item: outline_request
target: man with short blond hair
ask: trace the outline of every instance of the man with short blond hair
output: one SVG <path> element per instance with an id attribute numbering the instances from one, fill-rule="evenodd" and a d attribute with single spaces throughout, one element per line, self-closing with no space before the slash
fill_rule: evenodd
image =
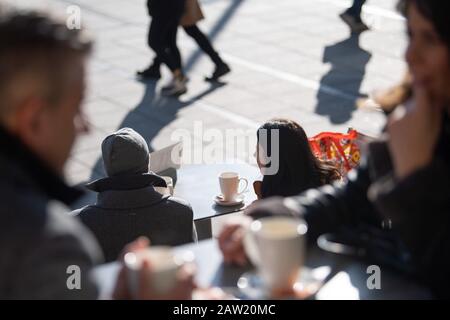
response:
<path id="1" fill-rule="evenodd" d="M 68 205 L 82 194 L 79 190 L 67 186 L 63 180 L 63 169 L 77 135 L 88 130 L 87 123 L 83 117 L 81 108 L 85 85 L 85 61 L 91 49 L 91 42 L 82 30 L 68 30 L 64 23 L 46 15 L 32 12 L 9 12 L 0 15 L 0 190 L 1 198 L 0 209 L 0 299 L 96 299 L 98 295 L 96 284 L 90 280 L 89 274 L 94 264 L 101 261 L 100 250 L 95 239 L 77 220 L 69 215 Z M 178 285 L 163 298 L 189 298 L 193 288 L 192 273 L 185 270 L 179 279 Z M 155 295 L 149 284 L 149 268 L 142 270 L 138 289 L 139 295 L 133 298 L 146 299 L 162 298 Z M 113 297 L 120 299 L 131 298 L 122 268 L 117 282 Z M 141 239 L 127 246 L 125 250 L 132 251 L 148 247 L 148 240 Z"/>
<path id="2" fill-rule="evenodd" d="M 15 13 L 11 12 L 0 17 L 0 118 L 0 190 L 2 197 L 0 204 L 0 249 L 2 256 L 0 263 L 0 298 L 10 299 L 35 298 L 41 299 L 62 298 L 82 298 L 93 299 L 97 297 L 97 290 L 86 275 L 94 263 L 100 260 L 99 250 L 94 239 L 78 222 L 67 215 L 67 206 L 81 195 L 80 191 L 67 186 L 61 177 L 76 134 L 88 130 L 83 120 L 80 107 L 84 90 L 84 62 L 91 49 L 91 43 L 80 30 L 67 30 L 64 24 L 39 13 Z M 67 284 L 71 265 L 80 271 L 79 285 L 74 281 L 75 287 L 70 290 Z"/>

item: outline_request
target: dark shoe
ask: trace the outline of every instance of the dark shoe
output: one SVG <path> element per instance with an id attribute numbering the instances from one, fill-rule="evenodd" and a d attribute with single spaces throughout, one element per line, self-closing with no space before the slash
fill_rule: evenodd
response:
<path id="1" fill-rule="evenodd" d="M 159 66 L 157 66 L 151 65 L 151 66 L 144 70 L 136 72 L 137 76 L 146 79 L 160 79 L 161 77 Z"/>
<path id="2" fill-rule="evenodd" d="M 230 68 L 227 64 L 224 63 L 217 65 L 211 77 L 206 77 L 205 80 L 208 81 L 215 81 L 219 80 L 219 78 L 227 74 L 232 71 L 231 70 Z"/>
<path id="3" fill-rule="evenodd" d="M 362 21 L 360 17 L 356 17 L 346 11 L 339 15 L 342 20 L 349 26 L 352 33 L 357 34 L 361 33 L 365 31 L 369 30 L 369 27 Z"/>

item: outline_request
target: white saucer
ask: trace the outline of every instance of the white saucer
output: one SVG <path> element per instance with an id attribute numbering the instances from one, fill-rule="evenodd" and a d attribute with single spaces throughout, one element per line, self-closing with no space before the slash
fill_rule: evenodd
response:
<path id="1" fill-rule="evenodd" d="M 223 201 L 222 195 L 217 195 L 214 199 L 214 200 L 217 205 L 224 206 L 234 206 L 242 204 L 244 202 L 245 196 L 243 195 L 239 195 L 232 201 Z"/>
<path id="2" fill-rule="evenodd" d="M 281 297 L 284 299 L 307 299 L 315 295 L 322 286 L 326 278 L 330 273 L 330 268 L 326 266 L 313 269 L 307 267 L 303 267 L 295 284 L 296 290 L 296 296 Z M 256 271 L 245 272 L 239 279 L 237 285 L 242 294 L 245 298 L 243 299 L 271 299 L 269 291 L 265 285 L 259 273 Z"/>

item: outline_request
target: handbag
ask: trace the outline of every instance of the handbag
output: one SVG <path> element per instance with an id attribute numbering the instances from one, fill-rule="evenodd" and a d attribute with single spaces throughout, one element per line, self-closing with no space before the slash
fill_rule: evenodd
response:
<path id="1" fill-rule="evenodd" d="M 195 25 L 198 22 L 204 19 L 204 16 L 199 3 L 198 4 L 198 0 L 186 0 L 185 9 L 185 11 L 181 19 L 179 24 L 182 26 L 187 26 L 187 27 Z"/>
<path id="2" fill-rule="evenodd" d="M 347 133 L 325 132 L 320 133 L 310 138 L 309 141 L 310 146 L 315 156 L 322 160 L 332 162 L 338 169 L 343 177 L 345 177 L 349 171 L 359 165 L 361 157 L 361 153 L 365 148 L 365 146 L 375 138 L 363 134 L 353 129 L 349 129 Z"/>

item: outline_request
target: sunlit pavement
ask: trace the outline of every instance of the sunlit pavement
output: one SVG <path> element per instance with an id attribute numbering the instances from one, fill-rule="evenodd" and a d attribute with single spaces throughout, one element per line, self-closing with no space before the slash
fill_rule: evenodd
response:
<path id="1" fill-rule="evenodd" d="M 178 100 L 161 97 L 158 89 L 170 79 L 167 70 L 163 69 L 163 78 L 158 83 L 152 82 L 143 83 L 136 80 L 134 73 L 150 64 L 153 54 L 146 45 L 149 20 L 144 0 L 34 0 L 7 0 L 19 6 L 47 8 L 64 17 L 68 17 L 74 4 L 80 8 L 82 24 L 88 27 L 96 39 L 95 51 L 89 66 L 89 90 L 84 107 L 92 125 L 92 131 L 77 142 L 66 170 L 70 183 L 78 183 L 103 176 L 100 145 L 104 136 L 123 126 L 133 127 L 145 137 L 154 150 L 171 144 L 175 133 L 189 132 L 198 143 L 193 145 L 226 148 L 230 141 L 202 141 L 208 134 L 217 137 L 228 129 L 238 130 L 254 139 L 254 131 L 264 121 L 274 117 L 284 117 L 298 121 L 310 135 L 329 130 L 345 132 L 350 126 L 370 135 L 377 135 L 384 124 L 384 117 L 379 111 L 355 108 L 355 100 L 392 85 L 402 77 L 405 67 L 402 59 L 405 42 L 403 20 L 395 11 L 395 0 L 369 1 L 364 9 L 364 19 L 372 29 L 360 35 L 351 37 L 348 29 L 338 16 L 350 3 L 343 0 L 201 0 L 206 19 L 198 24 L 210 37 L 225 61 L 229 63 L 233 71 L 220 86 L 204 82 L 204 76 L 213 72 L 213 65 L 181 28 L 178 40 L 189 81 L 189 92 Z M 235 156 L 245 161 L 251 155 L 247 150 L 236 152 Z"/>

